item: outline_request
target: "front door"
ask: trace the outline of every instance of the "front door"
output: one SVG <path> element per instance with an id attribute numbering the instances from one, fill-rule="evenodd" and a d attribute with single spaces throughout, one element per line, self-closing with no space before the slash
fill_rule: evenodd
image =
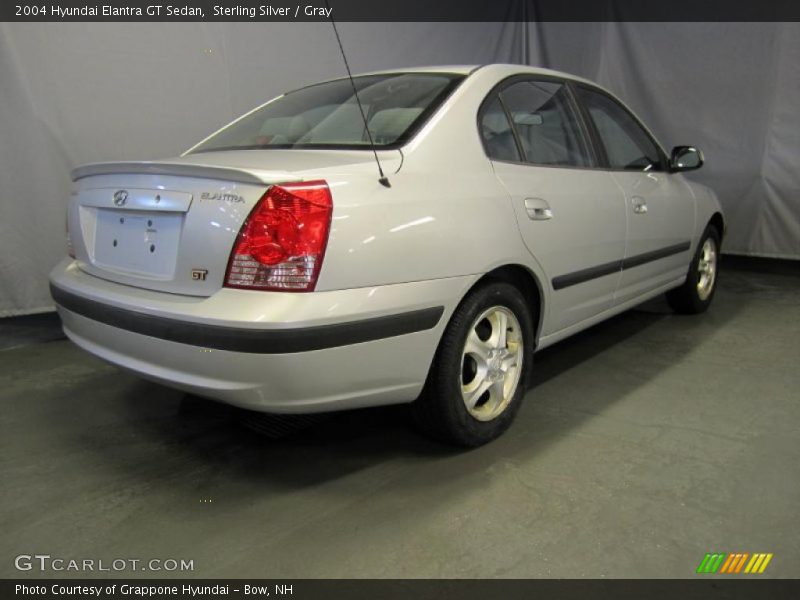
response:
<path id="1" fill-rule="evenodd" d="M 695 209 L 693 197 L 682 176 L 668 172 L 666 157 L 649 134 L 626 108 L 606 93 L 583 86 L 577 86 L 576 91 L 595 128 L 606 156 L 609 171 L 625 196 L 628 225 L 628 233 L 622 275 L 615 302 L 621 303 L 672 282 L 686 274 L 690 259 L 691 233 L 694 229 Z"/>

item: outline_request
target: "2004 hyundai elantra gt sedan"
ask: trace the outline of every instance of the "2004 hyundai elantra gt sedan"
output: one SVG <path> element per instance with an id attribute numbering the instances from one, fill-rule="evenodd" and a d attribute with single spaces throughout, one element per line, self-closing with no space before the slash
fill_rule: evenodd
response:
<path id="1" fill-rule="evenodd" d="M 690 146 L 677 146 L 669 155 L 627 107 L 607 91 L 586 80 L 555 71 L 512 65 L 407 69 L 328 81 L 279 96 L 205 139 L 177 159 L 93 164 L 76 168 L 67 221 L 70 255 L 51 273 L 51 290 L 67 335 L 81 347 L 106 360 L 166 385 L 246 408 L 275 413 L 301 413 L 410 402 L 419 427 L 439 438 L 469 447 L 486 443 L 504 432 L 517 412 L 531 371 L 534 352 L 663 292 L 677 312 L 700 313 L 712 302 L 724 222 L 720 206 L 709 188 L 687 181 L 681 173 L 702 166 L 702 153 Z"/>

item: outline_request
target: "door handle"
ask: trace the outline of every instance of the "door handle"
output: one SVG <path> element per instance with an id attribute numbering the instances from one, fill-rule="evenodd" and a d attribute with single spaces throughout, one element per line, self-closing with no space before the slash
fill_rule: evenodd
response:
<path id="1" fill-rule="evenodd" d="M 553 212 L 549 204 L 545 200 L 538 198 L 526 198 L 524 201 L 525 209 L 528 216 L 531 220 L 539 220 L 537 221 L 549 220 L 553 218 Z"/>
<path id="2" fill-rule="evenodd" d="M 634 197 L 631 199 L 633 211 L 636 214 L 644 214 L 648 212 L 648 208 L 646 202 L 643 198 L 639 197 Z"/>

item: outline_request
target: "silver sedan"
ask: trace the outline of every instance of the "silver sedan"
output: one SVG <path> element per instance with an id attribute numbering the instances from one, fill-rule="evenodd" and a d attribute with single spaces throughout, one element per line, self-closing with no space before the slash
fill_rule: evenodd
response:
<path id="1" fill-rule="evenodd" d="M 534 352 L 663 292 L 676 311 L 702 313 L 713 300 L 724 219 L 713 191 L 685 179 L 682 172 L 701 167 L 704 157 L 694 146 L 679 146 L 667 153 L 637 117 L 614 95 L 589 81 L 559 72 L 513 65 L 397 70 L 329 81 L 284 94 L 251 111 L 174 159 L 156 161 L 92 164 L 75 169 L 67 220 L 69 255 L 51 274 L 51 290 L 68 336 L 85 350 L 149 379 L 193 393 L 259 411 L 301 413 L 410 402 L 419 426 L 435 437 L 470 447 L 495 439 L 511 424 L 529 380 Z"/>

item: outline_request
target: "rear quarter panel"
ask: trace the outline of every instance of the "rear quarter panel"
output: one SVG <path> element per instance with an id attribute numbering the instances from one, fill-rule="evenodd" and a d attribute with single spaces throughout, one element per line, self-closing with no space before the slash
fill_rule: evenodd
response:
<path id="1" fill-rule="evenodd" d="M 412 140 L 402 149 L 403 161 L 397 173 L 388 173 L 391 187 L 387 188 L 377 182 L 377 169 L 352 175 L 326 175 L 333 195 L 334 209 L 330 238 L 317 287 L 320 291 L 472 275 L 474 282 L 483 274 L 503 265 L 514 264 L 523 266 L 540 282 L 545 281 L 544 272 L 522 242 L 509 195 L 499 182 L 483 149 L 477 126 L 477 112 L 485 96 L 500 79 L 514 71 L 515 67 L 494 67 L 471 74 Z M 546 319 L 549 306 L 547 288 L 539 285 L 543 303 L 542 320 Z"/>
<path id="2" fill-rule="evenodd" d="M 317 289 L 321 291 L 434 279 L 483 273 L 498 265 L 516 261 L 525 253 L 519 237 L 508 197 L 498 184 L 487 162 L 482 171 L 455 172 L 443 169 L 405 170 L 390 176 L 392 188 L 381 187 L 374 175 L 329 182 L 333 196 L 334 208 L 329 241 Z"/>

